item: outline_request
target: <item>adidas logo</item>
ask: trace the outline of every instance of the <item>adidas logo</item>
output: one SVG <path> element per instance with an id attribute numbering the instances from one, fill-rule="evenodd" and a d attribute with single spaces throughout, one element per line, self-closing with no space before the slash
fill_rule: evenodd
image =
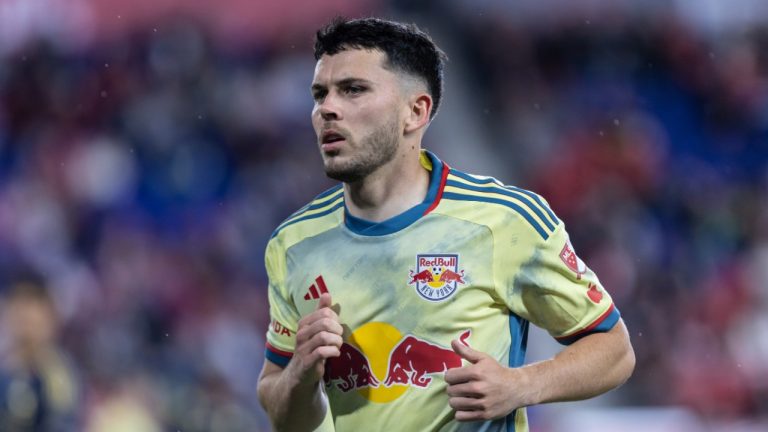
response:
<path id="1" fill-rule="evenodd" d="M 308 291 L 304 296 L 304 300 L 319 299 L 321 293 L 328 293 L 328 291 L 322 276 L 318 276 L 315 280 L 315 284 L 313 284 L 309 287 Z"/>

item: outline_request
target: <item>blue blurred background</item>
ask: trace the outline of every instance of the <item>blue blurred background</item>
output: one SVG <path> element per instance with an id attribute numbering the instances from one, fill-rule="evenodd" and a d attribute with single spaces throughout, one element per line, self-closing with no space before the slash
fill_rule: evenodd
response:
<path id="1" fill-rule="evenodd" d="M 291 212 L 333 183 L 324 177 L 310 122 L 313 32 L 334 15 L 381 16 L 414 22 L 429 31 L 449 56 L 444 106 L 427 133 L 425 145 L 458 169 L 485 174 L 542 193 L 566 223 L 578 254 L 596 271 L 623 313 L 638 357 L 635 375 L 622 388 L 589 402 L 534 407 L 530 412 L 532 431 L 768 431 L 768 3 L 758 0 L 628 0 L 609 2 L 578 0 L 387 1 L 151 0 L 0 0 L 0 431 L 191 432 L 268 431 L 270 426 L 254 397 L 268 319 L 263 251 L 272 229 Z M 558 346 L 538 330 L 530 340 L 531 360 L 551 355 Z"/>

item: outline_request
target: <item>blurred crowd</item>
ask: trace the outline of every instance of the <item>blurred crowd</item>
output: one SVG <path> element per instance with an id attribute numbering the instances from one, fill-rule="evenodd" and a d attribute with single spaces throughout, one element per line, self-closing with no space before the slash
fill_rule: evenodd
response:
<path id="1" fill-rule="evenodd" d="M 36 38 L 0 61 L 0 431 L 241 431 L 270 430 L 254 394 L 268 321 L 263 251 L 272 230 L 282 219 L 332 183 L 323 176 L 309 117 L 312 104 L 308 89 L 314 65 L 309 41 L 275 40 L 236 54 L 215 49 L 205 31 L 181 19 L 82 51 L 61 50 L 49 40 Z M 530 28 L 488 13 L 469 15 L 455 5 L 429 26 L 451 46 L 448 75 L 459 60 L 468 78 L 461 83 L 480 119 L 475 120 L 491 139 L 493 156 L 507 170 L 490 174 L 543 194 L 567 225 L 577 252 L 596 272 L 612 294 L 629 327 L 639 362 L 633 378 L 616 393 L 625 405 L 682 405 L 706 419 L 765 419 L 768 415 L 768 174 L 768 27 L 754 27 L 714 36 L 699 34 L 673 15 L 663 20 L 562 20 L 544 28 Z M 439 152 L 442 146 L 465 144 L 432 142 L 427 133 L 427 146 Z M 462 118 L 437 118 L 436 127 Z"/>

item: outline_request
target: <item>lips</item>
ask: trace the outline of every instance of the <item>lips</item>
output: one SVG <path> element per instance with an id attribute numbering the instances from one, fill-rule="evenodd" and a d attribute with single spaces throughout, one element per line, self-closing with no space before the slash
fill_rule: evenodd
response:
<path id="1" fill-rule="evenodd" d="M 342 141 L 346 139 L 341 133 L 331 130 L 327 130 L 322 133 L 321 138 L 321 144 L 330 144 L 335 142 Z"/>
<path id="2" fill-rule="evenodd" d="M 332 129 L 328 129 L 323 131 L 320 137 L 320 147 L 323 153 L 327 155 L 332 156 L 337 155 L 341 150 L 341 148 L 346 141 L 346 137 L 341 133 Z"/>

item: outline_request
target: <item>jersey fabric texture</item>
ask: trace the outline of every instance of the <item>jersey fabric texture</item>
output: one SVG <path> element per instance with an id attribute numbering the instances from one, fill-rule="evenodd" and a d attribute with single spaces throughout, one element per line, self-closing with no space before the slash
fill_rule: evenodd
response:
<path id="1" fill-rule="evenodd" d="M 563 225 L 540 195 L 504 184 L 492 178 L 467 174 L 450 168 L 430 152 L 422 151 L 421 164 L 430 171 L 430 186 L 424 202 L 380 224 L 362 220 L 347 213 L 341 185 L 328 190 L 287 219 L 275 231 L 268 244 L 266 254 L 271 322 L 267 335 L 266 359 L 285 368 L 291 358 L 299 319 L 315 310 L 320 294 L 329 291 L 344 329 L 341 357 L 327 361 L 323 383 L 330 405 L 330 413 L 336 431 L 528 431 L 525 408 L 493 421 L 456 423 L 446 395 L 445 370 L 467 364 L 449 346 L 455 338 L 511 367 L 524 365 L 529 322 L 546 330 L 562 344 L 569 344 L 590 333 L 608 331 L 619 321 L 619 312 L 595 275 L 575 254 Z"/>

